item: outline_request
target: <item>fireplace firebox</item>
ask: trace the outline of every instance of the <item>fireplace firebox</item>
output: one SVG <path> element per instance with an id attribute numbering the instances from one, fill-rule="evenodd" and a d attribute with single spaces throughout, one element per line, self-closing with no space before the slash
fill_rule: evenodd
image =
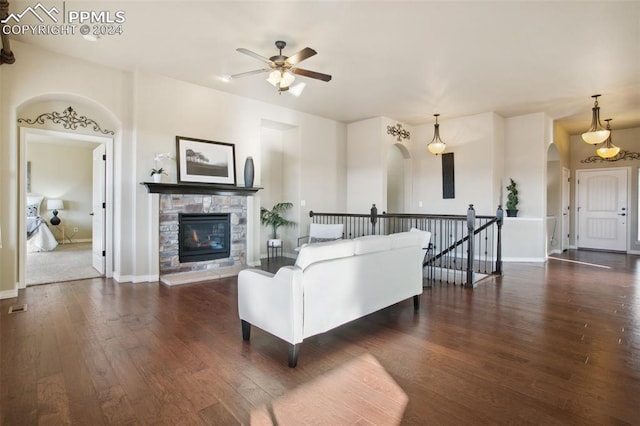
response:
<path id="1" fill-rule="evenodd" d="M 230 257 L 230 215 L 217 213 L 205 214 L 180 213 L 178 216 L 179 222 L 179 259 L 180 263 L 202 261 L 226 258 Z"/>

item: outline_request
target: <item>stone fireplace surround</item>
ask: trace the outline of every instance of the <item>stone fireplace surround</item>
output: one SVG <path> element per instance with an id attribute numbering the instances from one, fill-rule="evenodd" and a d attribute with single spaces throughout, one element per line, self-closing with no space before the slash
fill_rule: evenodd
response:
<path id="1" fill-rule="evenodd" d="M 159 262 L 160 280 L 167 286 L 237 275 L 240 270 L 246 267 L 247 245 L 247 197 L 242 195 L 211 195 L 170 193 L 160 195 L 159 228 Z M 180 263 L 178 255 L 179 232 L 178 223 L 178 213 L 229 213 L 231 224 L 231 254 L 229 258 L 198 262 Z"/>

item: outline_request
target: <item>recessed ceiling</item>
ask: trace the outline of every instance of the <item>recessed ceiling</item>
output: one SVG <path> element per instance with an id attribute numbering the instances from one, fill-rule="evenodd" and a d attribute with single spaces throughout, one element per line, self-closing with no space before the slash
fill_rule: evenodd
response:
<path id="1" fill-rule="evenodd" d="M 21 41 L 78 58 L 121 69 L 155 73 L 347 123 L 381 115 L 412 125 L 433 122 L 433 113 L 441 113 L 441 120 L 491 111 L 506 117 L 542 111 L 558 121 L 573 135 L 587 129 L 591 118 L 592 94 L 599 93 L 602 118 L 613 118 L 612 128 L 640 127 L 640 2 L 605 1 L 601 2 L 491 2 L 351 1 L 213 2 L 193 1 L 153 2 L 141 1 L 129 2 L 93 1 L 82 4 L 95 10 L 123 10 L 126 14 L 122 35 L 103 36 L 97 42 L 88 42 L 80 36 L 16 36 Z M 277 53 L 274 43 L 277 39 L 288 42 L 283 54 L 289 56 L 308 45 L 319 53 L 303 63 L 304 67 L 334 76 L 330 83 L 296 77 L 307 83 L 302 96 L 279 95 L 261 74 L 224 83 L 219 77 L 259 68 L 261 63 L 234 50 L 243 47 L 268 57 Z M 29 4 L 15 1 L 10 4 L 11 12 L 18 12 Z"/>

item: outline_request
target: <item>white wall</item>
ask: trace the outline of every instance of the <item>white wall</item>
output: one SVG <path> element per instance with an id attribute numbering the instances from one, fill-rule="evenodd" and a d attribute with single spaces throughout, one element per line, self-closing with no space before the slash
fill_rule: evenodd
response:
<path id="1" fill-rule="evenodd" d="M 351 123 L 347 127 L 347 161 L 346 165 L 347 177 L 347 213 L 368 213 L 374 203 L 379 212 L 387 211 L 387 192 L 388 156 L 391 149 L 395 145 L 400 145 L 408 154 L 415 141 L 415 135 L 411 126 L 401 123 L 404 129 L 410 131 L 412 138 L 399 140 L 386 132 L 388 126 L 396 126 L 398 122 L 386 117 L 378 117 Z M 410 199 L 411 192 L 405 188 L 405 205 L 411 205 Z M 404 168 L 411 175 L 412 165 L 411 161 L 405 161 Z"/>
<path id="2" fill-rule="evenodd" d="M 500 122 L 492 112 L 478 115 L 440 121 L 440 136 L 447 145 L 445 152 L 454 153 L 455 199 L 442 199 L 442 171 L 441 156 L 432 155 L 427 151 L 426 146 L 433 136 L 434 128 L 433 124 L 416 126 L 412 135 L 411 155 L 413 163 L 413 205 L 412 212 L 435 214 L 466 214 L 469 204 L 473 204 L 477 215 L 492 215 L 496 212 L 499 190 L 496 180 L 496 173 L 502 174 L 499 163 L 496 159 L 496 141 L 501 142 Z M 417 204 L 422 200 L 422 208 Z"/>
<path id="3" fill-rule="evenodd" d="M 507 185 L 511 177 L 517 183 L 519 194 L 518 217 L 505 221 L 503 236 L 503 243 L 505 260 L 517 260 L 542 261 L 546 259 L 546 195 L 546 151 L 552 137 L 551 130 L 551 122 L 544 113 L 536 113 L 505 119 L 505 162 L 503 186 Z"/>
<path id="4" fill-rule="evenodd" d="M 383 156 L 382 143 L 382 117 L 351 123 L 347 127 L 348 136 L 347 151 L 347 183 L 348 187 L 347 198 L 347 213 L 367 213 L 373 204 L 376 204 L 381 213 L 384 209 L 383 203 L 386 197 L 384 190 L 386 186 L 384 171 L 386 164 Z"/>
<path id="5" fill-rule="evenodd" d="M 48 199 L 63 199 L 64 209 L 60 211 L 58 215 L 65 230 L 66 238 L 73 237 L 73 241 L 89 241 L 92 237 L 92 219 L 90 215 L 92 211 L 92 155 L 95 144 L 89 143 L 77 145 L 29 142 L 27 146 L 27 159 L 31 164 L 31 178 L 32 192 L 45 197 L 41 209 L 41 215 L 48 220 L 52 216 L 50 211 L 46 211 L 46 203 Z M 62 232 L 53 231 L 58 241 L 62 241 Z M 78 233 L 74 232 L 74 227 L 78 227 Z"/>
<path id="6" fill-rule="evenodd" d="M 3 223 L 3 246 L 0 273 L 0 297 L 16 293 L 19 283 L 18 265 L 21 258 L 24 263 L 24 227 L 22 194 L 26 189 L 18 184 L 24 177 L 24 167 L 20 164 L 26 159 L 19 155 L 20 145 L 17 122 L 18 117 L 35 118 L 38 114 L 30 108 L 36 104 L 45 106 L 48 99 L 54 108 L 40 112 L 62 111 L 73 102 L 77 106 L 82 105 L 84 113 L 96 118 L 102 126 L 117 130 L 114 140 L 121 147 L 123 139 L 130 140 L 130 116 L 128 107 L 130 103 L 130 92 L 129 78 L 124 72 L 95 66 L 82 61 L 64 57 L 16 41 L 13 46 L 17 59 L 15 64 L 3 66 L 0 85 L 0 118 L 2 122 L 0 138 L 0 156 L 2 163 L 0 170 L 0 217 Z M 118 220 L 113 223 L 118 229 L 117 236 L 120 249 L 114 253 L 114 263 L 119 268 L 126 267 L 127 259 L 131 257 L 131 221 Z M 132 206 L 121 193 L 122 173 L 118 173 L 118 178 L 114 186 L 117 208 L 122 211 L 129 211 Z M 119 156 L 118 167 L 124 170 L 130 169 L 130 156 L 122 156 L 122 152 L 116 151 Z M 88 132 L 88 129 L 79 129 L 76 133 Z"/>
<path id="7" fill-rule="evenodd" d="M 16 64 L 3 66 L 0 84 L 2 96 L 0 100 L 1 143 L 0 154 L 0 218 L 4 240 L 1 254 L 0 297 L 14 294 L 17 287 L 20 248 L 18 179 L 20 170 L 17 126 L 17 111 L 31 118 L 43 112 L 61 111 L 71 103 L 82 106 L 106 128 L 115 129 L 113 172 L 114 212 L 114 277 L 122 281 L 150 281 L 158 278 L 158 196 L 148 194 L 140 182 L 148 180 L 155 154 L 161 152 L 175 153 L 175 136 L 183 136 L 234 143 L 236 150 L 236 173 L 238 181 L 242 185 L 242 168 L 246 157 L 252 155 L 256 163 L 256 186 L 259 186 L 261 119 L 284 123 L 298 128 L 300 170 L 294 203 L 299 206 L 301 194 L 306 198 L 308 208 L 326 211 L 345 209 L 344 201 L 345 173 L 337 169 L 345 161 L 338 157 L 345 152 L 346 125 L 334 121 L 220 92 L 207 88 L 141 72 L 129 73 L 95 65 L 16 42 L 14 48 L 17 59 Z M 259 258 L 260 232 L 258 219 L 260 193 L 249 202 L 248 262 L 254 262 Z M 168 181 L 175 181 L 175 165 L 171 165 Z M 51 100 L 51 110 L 44 104 L 42 100 Z M 37 105 L 37 111 L 29 110 L 30 105 Z"/>

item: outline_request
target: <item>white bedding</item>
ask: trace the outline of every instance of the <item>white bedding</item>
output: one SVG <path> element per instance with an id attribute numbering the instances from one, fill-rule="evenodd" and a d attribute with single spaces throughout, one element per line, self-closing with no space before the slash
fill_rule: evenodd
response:
<path id="1" fill-rule="evenodd" d="M 42 222 L 27 240 L 27 252 L 31 253 L 45 251 L 52 251 L 57 247 L 58 243 L 53 234 L 45 222 Z M 34 220 L 37 218 L 31 218 L 27 217 L 27 225 L 28 229 L 30 220 Z"/>

